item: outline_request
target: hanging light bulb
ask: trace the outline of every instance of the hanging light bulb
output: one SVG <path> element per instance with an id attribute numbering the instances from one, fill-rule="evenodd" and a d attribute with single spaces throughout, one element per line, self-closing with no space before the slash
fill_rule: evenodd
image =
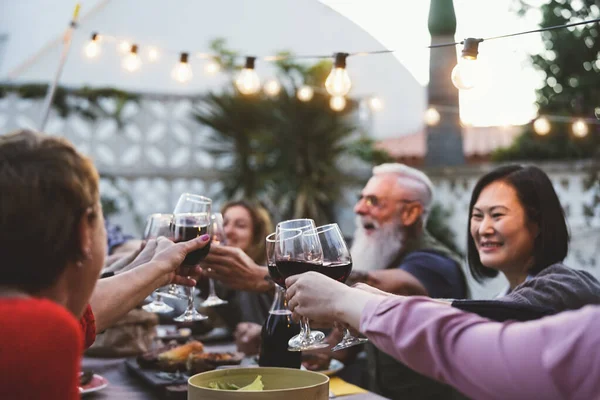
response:
<path id="1" fill-rule="evenodd" d="M 549 133 L 551 129 L 551 125 L 549 121 L 546 117 L 539 117 L 534 121 L 533 126 L 535 133 L 541 136 L 545 136 Z"/>
<path id="2" fill-rule="evenodd" d="M 126 41 L 121 41 L 118 46 L 118 51 L 123 54 L 127 54 L 130 50 L 132 45 L 130 42 Z"/>
<path id="3" fill-rule="evenodd" d="M 381 99 L 377 97 L 371 97 L 368 102 L 370 108 L 374 111 L 378 111 L 382 109 L 383 107 L 383 103 Z"/>
<path id="4" fill-rule="evenodd" d="M 303 85 L 298 89 L 297 93 L 297 97 L 300 101 L 307 102 L 311 100 L 313 98 L 314 92 L 313 88 L 307 85 Z"/>
<path id="5" fill-rule="evenodd" d="M 478 50 L 478 46 L 482 39 L 468 38 L 464 40 L 464 45 L 461 58 L 460 57 L 457 64 L 453 69 L 451 75 L 451 79 L 455 87 L 461 90 L 469 90 L 476 86 L 480 77 L 480 71 L 479 64 L 477 60 Z"/>
<path id="6" fill-rule="evenodd" d="M 148 58 L 150 62 L 155 62 L 158 60 L 159 56 L 159 54 L 158 49 L 154 48 L 155 47 L 150 47 L 148 50 Z"/>
<path id="7" fill-rule="evenodd" d="M 89 58 L 94 58 L 98 56 L 101 52 L 100 41 L 100 37 L 97 33 L 93 33 L 90 41 L 85 47 L 85 55 Z"/>
<path id="8" fill-rule="evenodd" d="M 213 58 L 204 64 L 204 72 L 208 75 L 214 75 L 218 72 L 220 71 L 220 64 Z"/>
<path id="9" fill-rule="evenodd" d="M 277 80 L 273 79 L 272 79 L 267 82 L 266 82 L 264 86 L 264 90 L 266 94 L 272 97 L 276 96 L 280 93 L 281 89 L 281 85 L 280 84 Z"/>
<path id="10" fill-rule="evenodd" d="M 331 71 L 326 80 L 325 85 L 327 92 L 333 96 L 345 96 L 351 90 L 351 81 L 346 69 L 346 59 L 349 55 L 346 53 L 335 53 L 335 63 Z"/>
<path id="11" fill-rule="evenodd" d="M 594 111 L 595 117 L 600 120 L 600 107 L 596 107 Z"/>
<path id="12" fill-rule="evenodd" d="M 122 66 L 124 69 L 130 72 L 135 72 L 140 68 L 141 64 L 141 59 L 138 53 L 138 45 L 132 45 L 129 54 L 123 59 Z"/>
<path id="13" fill-rule="evenodd" d="M 424 116 L 424 122 L 429 126 L 434 126 L 438 124 L 440 122 L 441 118 L 440 114 L 436 108 L 434 107 L 430 107 L 425 111 Z"/>
<path id="14" fill-rule="evenodd" d="M 246 57 L 246 62 L 244 67 L 236 79 L 235 83 L 237 88 L 241 93 L 245 95 L 249 95 L 257 93 L 260 89 L 260 80 L 255 70 L 255 57 Z"/>
<path id="15" fill-rule="evenodd" d="M 180 62 L 176 65 L 172 71 L 172 78 L 181 83 L 185 83 L 192 79 L 193 75 L 192 69 L 188 61 L 189 53 L 183 52 L 180 56 Z"/>
<path id="16" fill-rule="evenodd" d="M 583 119 L 579 119 L 574 122 L 572 126 L 572 130 L 574 135 L 580 138 L 582 138 L 588 135 L 589 131 L 588 126 Z"/>
<path id="17" fill-rule="evenodd" d="M 330 107 L 335 111 L 342 111 L 346 106 L 346 99 L 342 96 L 332 96 L 330 100 Z"/>

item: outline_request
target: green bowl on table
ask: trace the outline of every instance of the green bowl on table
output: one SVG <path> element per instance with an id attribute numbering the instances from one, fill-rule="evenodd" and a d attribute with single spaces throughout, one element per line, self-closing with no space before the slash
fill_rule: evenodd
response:
<path id="1" fill-rule="evenodd" d="M 263 367 L 253 367 L 249 368 L 236 368 L 216 370 L 194 375 L 188 379 L 188 400 L 322 400 L 327 400 L 329 396 L 329 379 L 326 375 L 314 372 L 295 369 Z M 259 375 L 264 388 L 260 390 L 222 390 L 213 387 L 244 387 L 253 383 Z"/>

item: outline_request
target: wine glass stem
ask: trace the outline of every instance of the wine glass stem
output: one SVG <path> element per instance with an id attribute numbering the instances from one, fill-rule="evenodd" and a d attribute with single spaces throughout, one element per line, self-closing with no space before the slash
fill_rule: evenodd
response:
<path id="1" fill-rule="evenodd" d="M 186 288 L 188 296 L 188 302 L 187 309 L 190 311 L 194 309 L 194 299 L 193 295 L 194 291 L 193 290 L 193 286 L 187 286 Z"/>
<path id="2" fill-rule="evenodd" d="M 212 278 L 210 278 L 209 281 L 209 297 L 216 297 L 216 294 L 214 282 Z"/>
<path id="3" fill-rule="evenodd" d="M 349 329 L 347 328 L 345 328 L 344 331 L 344 336 L 342 340 L 342 341 L 347 340 L 353 337 L 352 336 L 352 335 Z"/>
<path id="4" fill-rule="evenodd" d="M 301 330 L 300 334 L 303 342 L 308 342 L 310 339 L 310 333 L 311 333 L 309 324 L 308 320 L 309 319 L 305 317 L 301 317 L 300 324 Z"/>

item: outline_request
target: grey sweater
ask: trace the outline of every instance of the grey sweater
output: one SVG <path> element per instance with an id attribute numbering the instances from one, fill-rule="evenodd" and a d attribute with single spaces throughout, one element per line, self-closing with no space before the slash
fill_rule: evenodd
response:
<path id="1" fill-rule="evenodd" d="M 531 305 L 551 308 L 558 312 L 580 308 L 588 304 L 600 304 L 600 282 L 587 272 L 570 268 L 558 262 L 544 269 L 533 278 L 519 285 L 511 292 L 497 300 L 508 301 Z"/>

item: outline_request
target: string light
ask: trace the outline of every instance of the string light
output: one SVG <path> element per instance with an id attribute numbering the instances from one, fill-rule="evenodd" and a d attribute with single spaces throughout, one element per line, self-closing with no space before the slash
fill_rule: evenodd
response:
<path id="1" fill-rule="evenodd" d="M 434 107 L 430 107 L 425 111 L 424 116 L 424 122 L 429 126 L 434 126 L 438 124 L 440 122 L 441 118 L 440 114 L 436 108 Z"/>
<path id="2" fill-rule="evenodd" d="M 346 106 L 346 101 L 345 97 L 341 96 L 332 96 L 330 100 L 330 105 L 331 109 L 338 112 L 344 110 Z"/>
<path id="3" fill-rule="evenodd" d="M 159 57 L 159 53 L 158 49 L 154 47 L 150 47 L 148 50 L 148 58 L 150 62 L 155 62 L 157 61 Z"/>
<path id="4" fill-rule="evenodd" d="M 534 121 L 533 126 L 535 133 L 541 136 L 544 136 L 548 134 L 551 130 L 551 125 L 549 120 L 545 117 L 539 117 Z"/>
<path id="5" fill-rule="evenodd" d="M 131 48 L 132 44 L 128 41 L 124 41 L 126 40 L 122 41 L 121 41 L 118 46 L 118 49 L 120 53 L 125 54 L 129 52 Z"/>
<path id="6" fill-rule="evenodd" d="M 297 94 L 297 98 L 301 101 L 306 102 L 310 101 L 313 97 L 314 96 L 314 92 L 313 88 L 307 85 L 303 85 L 298 89 Z"/>
<path id="7" fill-rule="evenodd" d="M 478 50 L 478 46 L 482 39 L 468 38 L 464 40 L 464 45 L 461 56 L 458 61 L 457 65 L 453 69 L 451 75 L 451 79 L 455 87 L 460 90 L 469 90 L 476 86 L 480 78 L 479 63 L 477 60 Z"/>
<path id="8" fill-rule="evenodd" d="M 255 64 L 256 57 L 246 57 L 246 61 L 245 66 L 237 77 L 235 82 L 236 86 L 241 93 L 245 95 L 251 95 L 257 93 L 260 89 L 260 80 L 254 68 Z"/>
<path id="9" fill-rule="evenodd" d="M 376 97 L 371 97 L 368 101 L 369 107 L 374 111 L 378 111 L 382 109 L 383 107 L 383 102 L 380 98 Z"/>
<path id="10" fill-rule="evenodd" d="M 273 79 L 272 79 L 267 82 L 266 82 L 264 86 L 264 90 L 266 94 L 272 97 L 276 96 L 280 93 L 281 89 L 281 85 L 280 84 L 277 80 Z"/>
<path id="11" fill-rule="evenodd" d="M 326 91 L 333 96 L 345 96 L 350 91 L 352 84 L 346 68 L 346 60 L 349 54 L 347 53 L 335 53 L 335 62 L 330 73 L 327 78 L 325 83 Z"/>
<path id="12" fill-rule="evenodd" d="M 135 72 L 140 68 L 141 64 L 141 60 L 138 54 L 138 46 L 134 44 L 131 47 L 129 54 L 124 58 L 122 63 L 122 67 L 129 72 Z"/>
<path id="13" fill-rule="evenodd" d="M 180 62 L 176 65 L 172 71 L 172 78 L 181 83 L 185 83 L 191 80 L 193 76 L 192 69 L 188 61 L 189 54 L 185 52 L 180 54 Z"/>
<path id="14" fill-rule="evenodd" d="M 588 135 L 589 131 L 588 125 L 587 125 L 585 121 L 581 119 L 577 119 L 577 120 L 573 122 L 572 127 L 573 134 L 577 137 L 582 138 Z"/>
<path id="15" fill-rule="evenodd" d="M 220 71 L 220 65 L 214 58 L 205 63 L 204 66 L 204 70 L 205 74 L 210 75 L 214 75 Z"/>
<path id="16" fill-rule="evenodd" d="M 86 45 L 84 49 L 85 55 L 89 58 L 94 58 L 98 56 L 101 52 L 100 41 L 100 37 L 97 33 L 93 33 L 90 42 Z"/>

